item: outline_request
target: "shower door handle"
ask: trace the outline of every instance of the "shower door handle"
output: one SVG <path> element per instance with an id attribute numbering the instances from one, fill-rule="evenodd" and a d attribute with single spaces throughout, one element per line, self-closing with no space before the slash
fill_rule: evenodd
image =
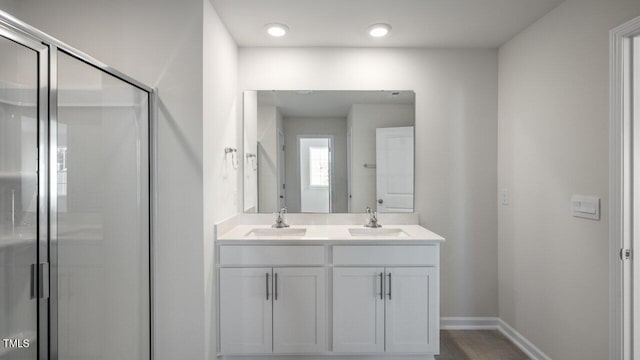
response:
<path id="1" fill-rule="evenodd" d="M 49 263 L 31 264 L 30 271 L 31 278 L 30 295 L 30 299 L 40 298 L 41 299 L 45 299 L 49 298 Z"/>

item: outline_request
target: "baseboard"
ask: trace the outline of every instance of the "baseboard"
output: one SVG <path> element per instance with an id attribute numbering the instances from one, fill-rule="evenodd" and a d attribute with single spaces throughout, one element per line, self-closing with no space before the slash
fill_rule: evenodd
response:
<path id="1" fill-rule="evenodd" d="M 507 323 L 501 319 L 499 319 L 499 331 L 508 338 L 529 357 L 533 360 L 550 360 L 552 359 L 548 356 L 522 335 Z"/>
<path id="2" fill-rule="evenodd" d="M 512 342 L 532 360 L 550 360 L 552 359 L 548 356 L 522 335 L 507 323 L 498 317 L 442 317 L 440 322 L 442 330 L 498 330 Z"/>
<path id="3" fill-rule="evenodd" d="M 496 317 L 442 317 L 440 323 L 441 329 L 446 330 L 498 330 L 499 326 L 499 319 Z"/>

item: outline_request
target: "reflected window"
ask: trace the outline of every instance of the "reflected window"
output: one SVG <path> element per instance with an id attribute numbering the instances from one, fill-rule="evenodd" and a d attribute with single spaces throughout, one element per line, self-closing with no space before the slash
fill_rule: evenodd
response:
<path id="1" fill-rule="evenodd" d="M 329 151 L 328 147 L 309 147 L 309 170 L 310 186 L 317 187 L 329 187 Z"/>

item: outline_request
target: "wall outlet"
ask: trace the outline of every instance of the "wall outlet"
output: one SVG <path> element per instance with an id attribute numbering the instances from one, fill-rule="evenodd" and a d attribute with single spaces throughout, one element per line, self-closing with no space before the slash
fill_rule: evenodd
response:
<path id="1" fill-rule="evenodd" d="M 499 200 L 502 206 L 503 205 L 509 205 L 510 198 L 508 189 L 501 189 L 499 195 Z"/>

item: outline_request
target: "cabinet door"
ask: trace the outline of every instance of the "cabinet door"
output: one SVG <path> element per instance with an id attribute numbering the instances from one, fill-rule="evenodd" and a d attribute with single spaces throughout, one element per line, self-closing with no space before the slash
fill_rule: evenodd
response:
<path id="1" fill-rule="evenodd" d="M 226 354 L 272 353 L 272 293 L 271 289 L 272 273 L 272 268 L 221 268 L 220 273 L 220 313 L 221 351 Z"/>
<path id="2" fill-rule="evenodd" d="M 273 299 L 274 333 L 274 353 L 309 353 L 325 351 L 325 268 L 275 268 L 274 273 L 274 295 Z"/>
<path id="3" fill-rule="evenodd" d="M 439 348 L 437 291 L 438 287 L 437 270 L 432 267 L 424 267 L 420 268 L 387 268 L 386 281 L 386 311 L 385 315 L 386 335 L 386 352 L 437 353 Z"/>
<path id="4" fill-rule="evenodd" d="M 333 270 L 333 352 L 356 352 L 361 353 L 384 352 L 384 296 L 383 291 L 384 268 L 338 268 Z"/>

